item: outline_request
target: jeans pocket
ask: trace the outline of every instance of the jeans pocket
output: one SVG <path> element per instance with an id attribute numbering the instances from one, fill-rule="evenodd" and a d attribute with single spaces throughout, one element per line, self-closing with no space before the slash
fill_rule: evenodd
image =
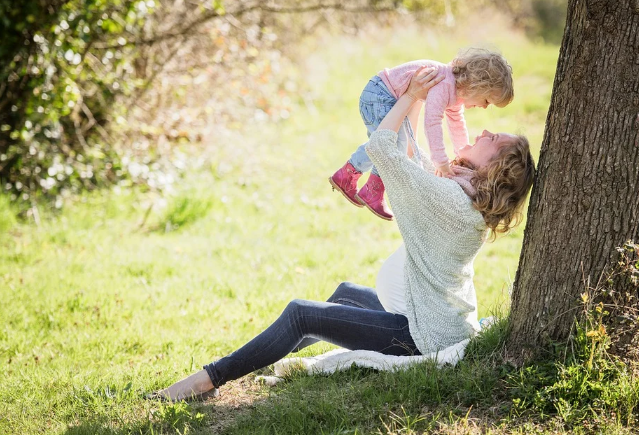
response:
<path id="1" fill-rule="evenodd" d="M 378 120 L 378 123 L 382 123 L 381 122 L 386 116 L 390 111 L 394 105 L 395 104 L 381 103 L 377 103 L 376 106 L 376 116 Z"/>
<path id="2" fill-rule="evenodd" d="M 375 115 L 374 104 L 360 100 L 360 113 L 362 118 L 364 122 L 367 126 L 375 124 Z"/>

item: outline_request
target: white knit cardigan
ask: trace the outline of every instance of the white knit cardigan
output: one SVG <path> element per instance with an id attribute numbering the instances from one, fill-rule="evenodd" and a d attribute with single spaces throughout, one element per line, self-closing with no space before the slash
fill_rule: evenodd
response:
<path id="1" fill-rule="evenodd" d="M 450 179 L 435 176 L 433 164 L 421 153 L 424 169 L 397 148 L 397 133 L 391 130 L 378 130 L 371 135 L 366 151 L 383 180 L 394 215 L 405 245 L 407 256 L 404 268 L 405 294 L 410 332 L 419 351 L 424 355 L 441 350 L 467 339 L 479 329 L 476 320 L 476 297 L 473 281 L 473 261 L 485 238 L 486 226 L 483 217 L 472 205 L 471 200 L 458 183 Z"/>

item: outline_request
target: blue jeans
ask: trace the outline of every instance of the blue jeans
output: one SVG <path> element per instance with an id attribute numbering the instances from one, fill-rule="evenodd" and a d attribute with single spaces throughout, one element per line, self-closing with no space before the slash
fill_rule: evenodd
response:
<path id="1" fill-rule="evenodd" d="M 360 113 L 367 129 L 367 134 L 369 138 L 377 128 L 381 122 L 397 101 L 379 76 L 374 76 L 368 83 L 364 89 L 360 97 Z M 377 171 L 366 153 L 365 148 L 368 142 L 359 146 L 348 161 L 359 171 L 364 172 L 371 170 L 372 174 L 378 175 Z M 405 154 L 408 146 L 406 122 L 402 124 L 398 134 L 397 148 Z"/>
<path id="2" fill-rule="evenodd" d="M 346 282 L 339 285 L 327 302 L 319 302 L 296 299 L 290 302 L 278 319 L 263 332 L 239 349 L 217 361 L 204 366 L 214 386 L 219 387 L 227 382 L 274 363 L 281 359 L 291 352 L 296 352 L 320 340 L 326 341 L 351 350 L 370 350 L 390 355 L 420 355 L 409 332 L 408 321 L 405 316 L 386 312 L 378 299 L 374 289 Z"/>

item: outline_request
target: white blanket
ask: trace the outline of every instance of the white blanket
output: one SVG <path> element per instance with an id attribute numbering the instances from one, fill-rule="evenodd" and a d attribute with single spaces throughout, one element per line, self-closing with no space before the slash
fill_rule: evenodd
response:
<path id="1" fill-rule="evenodd" d="M 283 377 L 292 369 L 301 368 L 305 370 L 310 374 L 318 373 L 329 374 L 341 370 L 346 370 L 354 364 L 359 367 L 371 368 L 376 370 L 393 371 L 404 369 L 411 365 L 428 361 L 435 361 L 440 367 L 447 363 L 455 365 L 463 358 L 466 347 L 470 340 L 466 339 L 441 351 L 425 355 L 411 356 L 399 356 L 385 355 L 374 351 L 338 349 L 313 357 L 299 357 L 283 359 L 274 364 L 275 376 L 259 376 L 255 379 L 269 385 L 273 385 L 281 381 Z"/>

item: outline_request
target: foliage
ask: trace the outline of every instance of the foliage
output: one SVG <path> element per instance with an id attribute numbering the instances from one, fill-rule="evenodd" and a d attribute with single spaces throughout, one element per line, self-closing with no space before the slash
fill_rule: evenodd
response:
<path id="1" fill-rule="evenodd" d="M 229 2 L 219 1 L 175 2 L 166 0 L 26 0 L 19 2 L 4 2 L 0 8 L 0 59 L 3 65 L 0 71 L 0 107 L 4 108 L 0 115 L 0 183 L 13 199 L 29 200 L 36 191 L 56 200 L 57 207 L 70 193 L 128 180 L 122 184 L 143 183 L 154 189 L 162 189 L 186 168 L 182 159 L 174 153 L 174 146 L 203 141 L 215 142 L 221 128 L 289 117 L 297 85 L 281 67 L 284 46 L 299 44 L 299 39 L 323 26 L 356 23 L 363 14 L 383 11 L 388 13 L 403 7 L 401 2 L 355 0 L 327 5 L 312 1 L 298 2 L 284 0 L 266 5 L 250 0 Z M 424 0 L 407 4 L 413 10 L 432 7 L 439 2 Z M 327 20 L 324 11 L 331 11 L 331 20 Z"/>
<path id="2" fill-rule="evenodd" d="M 210 209 L 176 231 L 146 231 L 167 216 L 156 194 L 136 187 L 87 192 L 67 200 L 63 210 L 50 210 L 37 203 L 41 221 L 21 220 L 0 243 L 0 297 L 8 301 L 0 312 L 0 363 L 4 376 L 0 386 L 0 433 L 137 434 L 214 434 L 223 422 L 235 433 L 347 433 L 372 434 L 389 429 L 443 432 L 457 421 L 490 425 L 508 414 L 511 401 L 504 399 L 503 375 L 515 369 L 497 362 L 505 323 L 498 323 L 468 348 L 467 362 L 457 367 L 422 366 L 396 375 L 356 369 L 332 376 L 300 376 L 270 391 L 254 383 L 251 376 L 224 386 L 218 399 L 157 414 L 159 403 L 143 400 L 144 394 L 169 385 L 219 356 L 227 354 L 263 330 L 292 298 L 324 300 L 341 280 L 373 285 L 380 263 L 402 243 L 397 228 L 337 198 L 325 179 L 366 136 L 357 108 L 357 98 L 369 76 L 385 65 L 395 65 L 420 52 L 435 59 L 451 59 L 459 47 L 478 42 L 463 26 L 457 31 L 433 29 L 405 21 L 390 30 L 372 26 L 356 36 L 321 35 L 300 64 L 302 78 L 312 86 L 305 100 L 294 100 L 287 122 L 266 122 L 223 137 L 231 146 L 216 148 L 210 161 L 185 175 L 175 196 L 212 201 Z M 491 24 L 490 37 L 512 63 L 520 89 L 517 99 L 505 109 L 468 110 L 467 119 L 471 136 L 483 130 L 517 131 L 525 127 L 532 144 L 541 142 L 558 48 L 530 42 L 520 34 Z M 509 278 L 516 268 L 523 228 L 481 250 L 474 264 L 480 315 L 506 298 Z M 332 348 L 319 343 L 302 355 L 316 355 Z M 240 414 L 249 415 L 248 421 L 235 422 Z M 506 421 L 506 428 L 516 428 L 518 423 Z"/>
<path id="3" fill-rule="evenodd" d="M 16 222 L 15 212 L 12 207 L 8 197 L 5 195 L 0 194 L 0 237 L 7 234 L 14 226 Z"/>
<path id="4" fill-rule="evenodd" d="M 211 209 L 213 202 L 211 198 L 201 193 L 187 192 L 182 194 L 176 195 L 169 198 L 169 202 L 157 225 L 157 229 L 166 232 L 176 230 L 196 221 L 206 216 L 207 212 Z"/>
<path id="5" fill-rule="evenodd" d="M 637 245 L 629 241 L 623 247 L 618 249 L 621 257 L 601 287 L 590 289 L 582 294 L 583 318 L 575 323 L 575 333 L 566 345 L 557 347 L 553 356 L 541 362 L 537 361 L 523 368 L 508 379 L 513 392 L 514 411 L 519 413 L 532 412 L 544 415 L 558 415 L 568 427 L 582 426 L 595 430 L 608 423 L 609 418 L 632 428 L 639 416 L 639 379 L 633 369 L 636 365 L 637 315 Z M 610 352 L 611 340 L 617 343 L 625 336 L 633 337 L 617 348 L 615 354 Z M 610 296 L 618 293 L 623 296 L 611 300 Z M 629 302 L 625 306 L 619 302 Z M 617 317 L 624 317 L 621 322 Z"/>
<path id="6" fill-rule="evenodd" d="M 0 76 L 3 86 L 0 95 L 3 110 L 0 116 L 0 178 L 6 191 L 27 201 L 31 192 L 42 190 L 54 196 L 64 194 L 63 188 L 89 188 L 103 184 L 120 175 L 120 166 L 106 124 L 117 112 L 113 112 L 118 95 L 131 93 L 137 82 L 133 73 L 133 58 L 126 48 L 112 49 L 95 47 L 98 43 L 109 44 L 118 47 L 127 33 L 138 34 L 148 14 L 147 2 L 122 0 L 30 0 L 22 2 L 4 2 L 0 12 L 2 16 L 0 58 L 3 62 Z"/>
<path id="7" fill-rule="evenodd" d="M 166 0 L 27 0 L 0 4 L 0 84 L 0 174 L 0 183 L 11 198 L 31 202 L 33 194 L 53 199 L 58 208 L 74 192 L 117 183 L 124 187 L 139 183 L 153 190 L 163 190 L 189 169 L 207 147 L 224 147 L 228 130 L 288 118 L 297 101 L 309 102 L 305 82 L 298 80 L 295 59 L 304 54 L 302 40 L 326 28 L 349 33 L 357 32 L 371 21 L 383 26 L 413 13 L 430 24 L 442 20 L 452 26 L 455 14 L 469 10 L 460 0 L 354 0 L 333 3 L 285 0 L 267 3 L 250 0 L 177 2 Z M 517 16 L 523 9 L 514 9 L 510 12 Z"/>
<path id="8" fill-rule="evenodd" d="M 548 42 L 554 42 L 559 43 L 563 36 L 567 10 L 567 0 L 531 0 L 532 18 L 528 25 L 528 31 L 533 34 L 539 36 Z"/>
<path id="9" fill-rule="evenodd" d="M 632 241 L 628 241 L 621 247 L 617 248 L 614 266 L 605 273 L 599 288 L 591 290 L 593 302 L 601 306 L 603 311 L 600 322 L 606 328 L 610 341 L 609 352 L 623 360 L 626 364 L 630 365 L 639 361 L 639 245 Z"/>
<path id="10" fill-rule="evenodd" d="M 567 0 L 482 0 L 482 3 L 492 6 L 504 13 L 512 19 L 515 26 L 522 28 L 532 37 L 537 38 L 549 43 L 559 43 L 561 40 L 566 20 L 567 4 Z"/>

